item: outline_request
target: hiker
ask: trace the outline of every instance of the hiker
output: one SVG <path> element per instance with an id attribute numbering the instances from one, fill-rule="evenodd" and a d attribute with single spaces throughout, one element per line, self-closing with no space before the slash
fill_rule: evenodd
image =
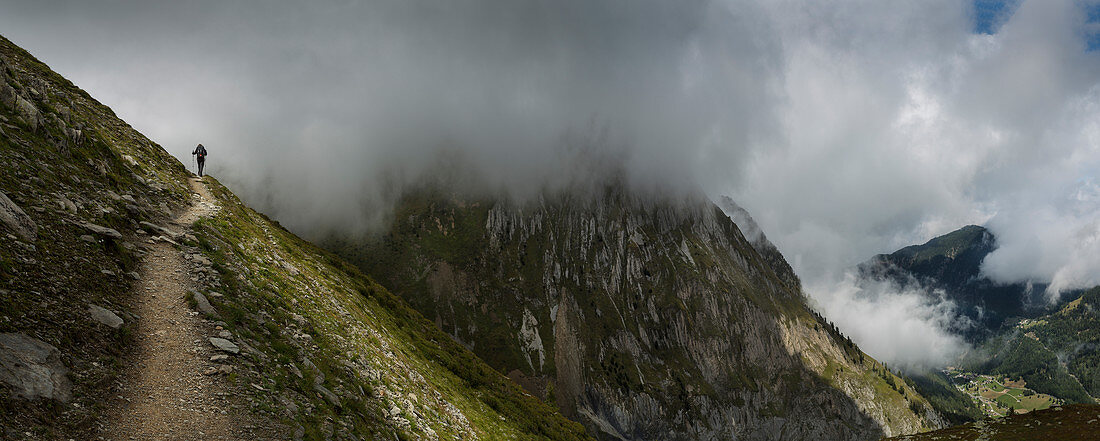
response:
<path id="1" fill-rule="evenodd" d="M 201 177 L 203 176 L 203 171 L 205 160 L 205 156 L 208 154 L 205 148 L 200 142 L 192 153 L 192 154 L 196 156 L 197 162 L 198 176 Z"/>

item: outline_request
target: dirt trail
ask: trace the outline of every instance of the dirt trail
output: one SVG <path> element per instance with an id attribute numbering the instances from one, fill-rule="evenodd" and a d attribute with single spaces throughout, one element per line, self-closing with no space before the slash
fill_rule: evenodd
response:
<path id="1" fill-rule="evenodd" d="M 231 391 L 224 376 L 207 374 L 213 365 L 209 358 L 217 354 L 206 338 L 211 335 L 210 326 L 187 303 L 188 291 L 198 288 L 188 271 L 188 266 L 181 251 L 167 241 L 150 239 L 141 267 L 134 309 L 140 318 L 135 329 L 139 346 L 129 371 L 123 374 L 123 384 L 119 396 L 112 400 L 111 424 L 104 432 L 103 438 L 109 440 L 238 440 L 243 424 L 230 400 Z M 183 233 L 195 221 L 214 212 L 217 208 L 204 184 L 192 178 L 193 200 L 189 208 L 166 227 L 174 232 Z"/>

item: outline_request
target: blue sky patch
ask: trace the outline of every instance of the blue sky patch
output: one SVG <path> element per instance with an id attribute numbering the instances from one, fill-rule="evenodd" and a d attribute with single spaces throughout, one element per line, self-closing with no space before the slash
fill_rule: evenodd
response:
<path id="1" fill-rule="evenodd" d="M 1086 13 L 1086 23 L 1100 23 L 1100 3 L 1095 3 L 1093 4 L 1089 4 L 1084 6 Z"/>
<path id="2" fill-rule="evenodd" d="M 972 30 L 974 33 L 987 34 L 995 34 L 999 29 L 1012 15 L 1019 3 L 1019 0 L 973 0 L 973 16 L 972 14 L 973 26 Z"/>
<path id="3" fill-rule="evenodd" d="M 1085 33 L 1086 47 L 1088 52 L 1100 51 L 1100 3 L 1092 3 L 1084 6 L 1086 18 Z"/>

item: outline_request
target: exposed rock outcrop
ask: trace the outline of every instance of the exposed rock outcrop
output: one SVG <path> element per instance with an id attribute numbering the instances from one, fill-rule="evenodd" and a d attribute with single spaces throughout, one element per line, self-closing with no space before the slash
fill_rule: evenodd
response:
<path id="1" fill-rule="evenodd" d="M 115 229 L 98 225 L 88 222 L 82 222 L 80 225 L 89 231 L 102 236 L 113 239 L 121 239 L 122 237 L 121 233 Z"/>

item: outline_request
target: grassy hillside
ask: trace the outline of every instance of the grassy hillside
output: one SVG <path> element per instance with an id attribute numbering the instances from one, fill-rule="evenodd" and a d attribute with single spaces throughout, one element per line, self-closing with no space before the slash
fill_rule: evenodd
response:
<path id="1" fill-rule="evenodd" d="M 955 387 L 947 376 L 942 372 L 930 370 L 916 372 L 909 375 L 909 384 L 928 400 L 951 424 L 961 424 L 979 419 L 984 415 L 975 400 Z"/>
<path id="2" fill-rule="evenodd" d="M 267 385 L 260 398 L 273 409 L 288 401 L 298 403 L 298 413 L 285 416 L 305 427 L 318 430 L 331 420 L 353 433 L 372 439 L 393 436 L 451 439 L 585 439 L 582 427 L 567 420 L 480 361 L 396 297 L 358 272 L 354 267 L 300 239 L 244 205 L 216 181 L 212 186 L 222 208 L 215 218 L 201 221 L 196 229 L 197 247 L 212 260 L 226 295 L 210 299 L 228 325 L 258 351 L 253 360 L 269 368 L 256 371 L 248 381 Z M 315 385 L 330 391 L 337 399 L 326 398 Z"/>
<path id="3" fill-rule="evenodd" d="M 235 368 L 223 378 L 235 389 L 232 400 L 266 425 L 288 428 L 281 439 L 587 439 L 582 428 L 523 391 L 452 340 L 394 296 L 340 260 L 304 242 L 246 206 L 211 177 L 206 180 L 221 209 L 183 236 L 178 248 L 202 270 L 193 276 L 216 310 L 205 319 L 230 331 L 241 344 L 242 354 L 229 360 Z M 26 212 L 0 225 L 0 335 L 20 335 L 55 348 L 51 356 L 62 368 L 58 377 L 71 382 L 71 393 L 40 397 L 21 397 L 7 376 L 0 378 L 0 439 L 96 439 L 127 364 L 133 362 L 135 324 L 142 319 L 133 313 L 135 269 L 152 231 L 142 221 L 163 225 L 191 199 L 187 172 L 180 163 L 83 92 L 7 40 L 0 38 L 0 178 L 0 190 L 18 209 L 4 205 L 5 212 Z M 124 321 L 116 330 L 93 320 L 89 304 L 111 310 Z"/>
<path id="4" fill-rule="evenodd" d="M 985 253 L 991 250 L 993 246 L 990 234 L 984 227 L 969 225 L 953 232 L 934 238 L 924 244 L 905 247 L 889 255 L 899 260 L 904 260 L 910 266 L 916 267 L 927 266 L 938 266 L 947 261 L 952 260 L 957 261 L 962 265 L 979 265 Z"/>

